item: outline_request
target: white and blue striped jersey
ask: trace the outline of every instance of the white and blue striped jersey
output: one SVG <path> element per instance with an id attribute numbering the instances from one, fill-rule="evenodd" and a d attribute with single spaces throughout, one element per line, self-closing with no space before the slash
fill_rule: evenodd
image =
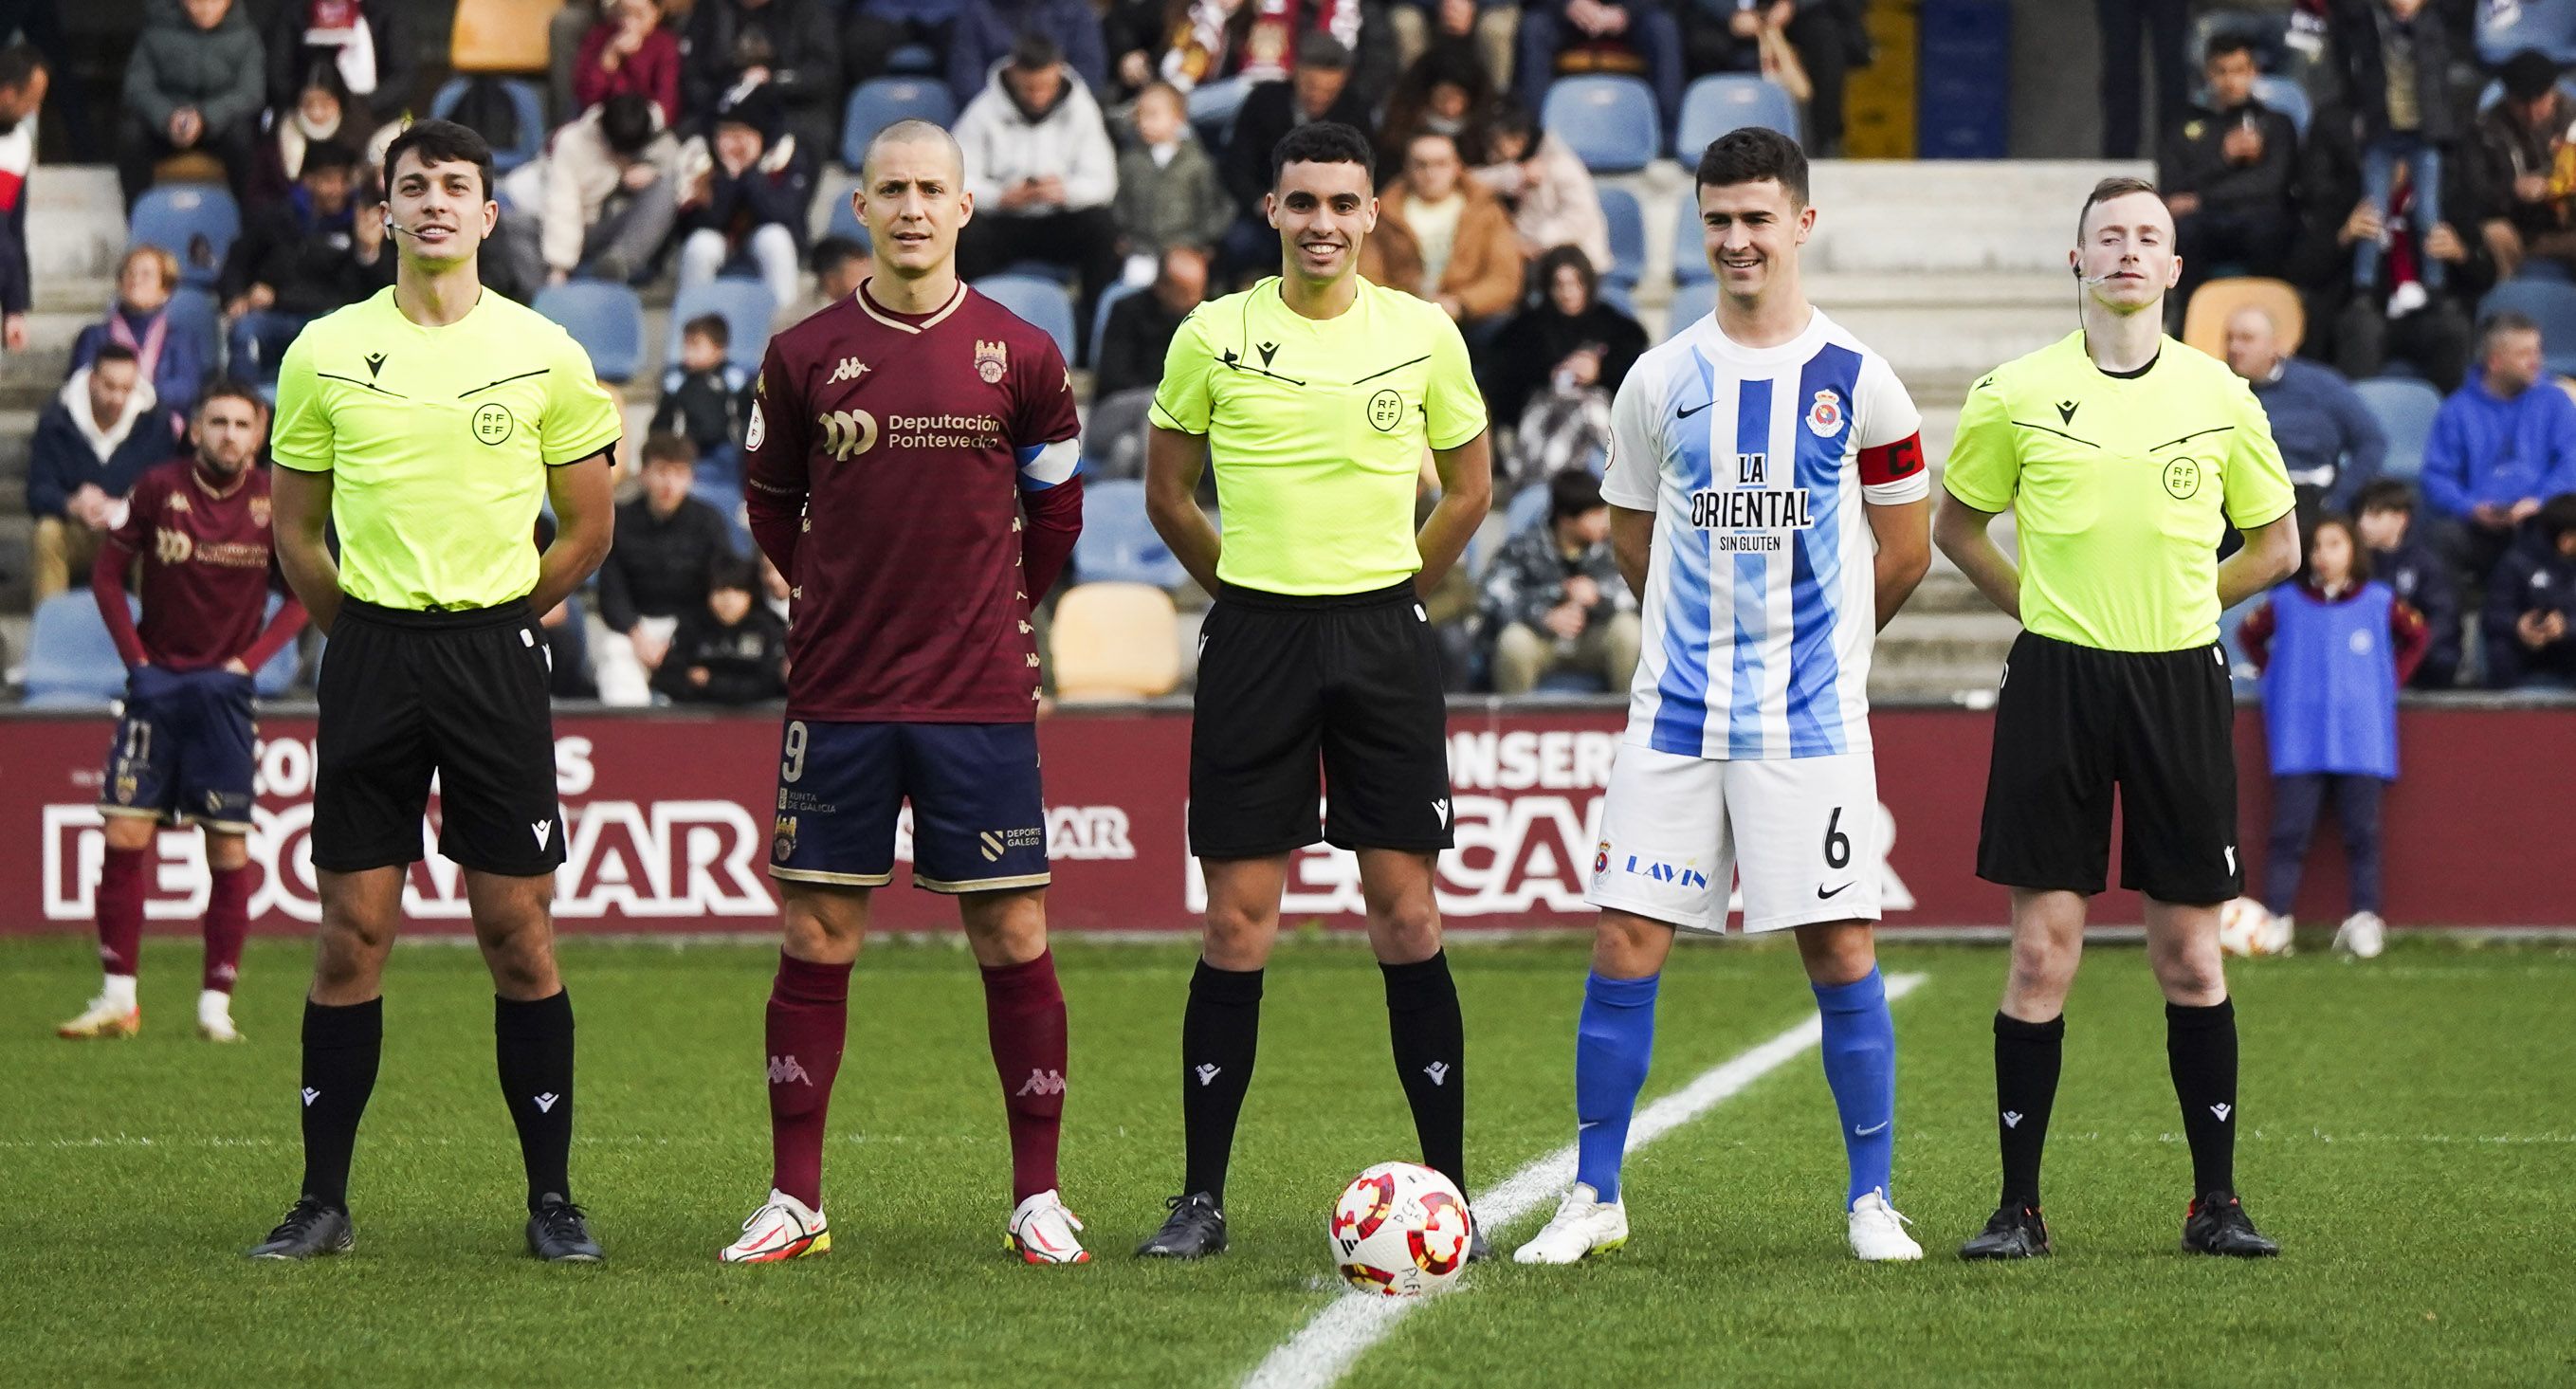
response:
<path id="1" fill-rule="evenodd" d="M 1791 343 L 1759 350 L 1734 344 L 1708 316 L 1639 359 L 1613 401 L 1613 447 L 1602 494 L 1614 505 L 1655 514 L 1651 559 L 1642 603 L 1643 653 L 1634 677 L 1626 741 L 1679 755 L 1740 761 L 1824 756 L 1869 750 L 1866 686 L 1875 633 L 1874 541 L 1862 504 L 1900 504 L 1927 497 L 1930 479 L 1921 459 L 1919 413 L 1887 362 L 1819 311 Z"/>

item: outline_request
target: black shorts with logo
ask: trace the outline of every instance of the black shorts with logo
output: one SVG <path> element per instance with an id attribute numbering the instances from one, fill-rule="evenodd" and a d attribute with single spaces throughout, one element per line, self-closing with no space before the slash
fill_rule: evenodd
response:
<path id="1" fill-rule="evenodd" d="M 2217 645 L 2169 652 L 2122 652 L 2085 647 L 2024 631 L 2012 649 L 1999 697 L 1978 858 L 1978 876 L 2006 886 L 2099 893 L 2106 884 L 2114 787 L 2118 791 L 2122 821 L 2122 886 L 2177 904 L 2215 904 L 2240 895 L 2232 696 L 2224 654 Z"/>
<path id="2" fill-rule="evenodd" d="M 1436 639 L 1409 581 L 1372 592 L 1315 597 L 1278 595 L 1228 586 L 1203 624 L 1191 748 L 1189 830 L 1192 852 L 1206 858 L 1254 858 L 1286 853 L 1323 839 L 1340 848 L 1376 848 L 1435 853 L 1453 845 L 1444 696 Z"/>
<path id="3" fill-rule="evenodd" d="M 517 601 L 480 609 L 437 611 L 394 609 L 348 599 L 330 633 L 318 678 L 317 776 L 310 843 L 315 868 L 343 873 L 410 863 L 423 858 L 423 815 L 435 774 L 441 801 L 439 852 L 467 868 L 500 875 L 539 877 L 565 862 L 564 826 L 556 793 L 547 642 L 527 604 Z"/>

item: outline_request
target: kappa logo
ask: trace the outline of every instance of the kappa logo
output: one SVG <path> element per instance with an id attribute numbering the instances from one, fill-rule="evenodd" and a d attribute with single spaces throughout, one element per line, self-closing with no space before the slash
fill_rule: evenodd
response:
<path id="1" fill-rule="evenodd" d="M 827 385 L 858 379 L 873 369 L 860 362 L 854 357 L 843 357 L 838 363 L 826 383 Z"/>
<path id="2" fill-rule="evenodd" d="M 1424 1072 L 1436 1087 L 1445 1085 L 1445 1079 L 1451 1068 L 1447 1063 L 1435 1062 L 1423 1068 Z"/>
<path id="3" fill-rule="evenodd" d="M 1066 1082 L 1060 1071 L 1033 1069 L 1032 1074 L 1015 1093 L 1017 1097 L 1040 1096 L 1062 1096 L 1066 1091 Z"/>
<path id="4" fill-rule="evenodd" d="M 318 1089 L 310 1087 L 304 1087 L 301 1091 L 302 1102 L 305 1107 L 310 1107 L 319 1097 L 321 1093 Z"/>
<path id="5" fill-rule="evenodd" d="M 558 1093 L 548 1092 L 531 1097 L 542 1113 L 550 1113 L 552 1106 L 562 1098 Z"/>
<path id="6" fill-rule="evenodd" d="M 769 1057 L 767 1068 L 768 1082 L 773 1085 L 792 1083 L 804 1084 L 810 1087 L 812 1083 L 808 1072 L 793 1055 Z"/>
<path id="7" fill-rule="evenodd" d="M 2024 1116 L 2020 1112 L 2010 1111 L 2004 1111 L 2000 1116 L 2008 1129 L 2016 1128 Z"/>
<path id="8" fill-rule="evenodd" d="M 1195 1068 L 1195 1073 L 1202 1087 L 1210 1086 L 1223 1069 L 1213 1064 L 1201 1064 Z"/>
<path id="9" fill-rule="evenodd" d="M 835 459 L 845 461 L 871 450 L 878 440 L 879 428 L 876 418 L 864 409 L 819 413 L 816 421 L 824 436 L 823 450 Z"/>
<path id="10" fill-rule="evenodd" d="M 2210 1105 L 2211 1112 L 2222 1123 L 2227 1121 L 2233 1109 L 2232 1104 L 2222 1103 Z"/>

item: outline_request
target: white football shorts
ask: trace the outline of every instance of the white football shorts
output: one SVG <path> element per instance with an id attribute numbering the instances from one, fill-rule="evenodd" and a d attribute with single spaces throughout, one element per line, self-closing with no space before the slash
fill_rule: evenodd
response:
<path id="1" fill-rule="evenodd" d="M 1746 760 L 1703 759 L 1625 743 L 1619 749 L 1604 798 L 1601 834 L 1585 899 L 1595 906 L 1622 910 L 1696 932 L 1725 931 L 1732 879 L 1740 872 L 1744 933 L 1759 933 L 1828 921 L 1880 919 L 1884 854 L 1872 752 L 1792 759 Z"/>

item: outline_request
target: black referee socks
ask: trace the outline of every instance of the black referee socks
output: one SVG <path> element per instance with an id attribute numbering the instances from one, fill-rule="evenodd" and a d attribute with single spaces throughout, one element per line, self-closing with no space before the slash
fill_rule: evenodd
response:
<path id="1" fill-rule="evenodd" d="M 573 1117 L 574 1017 L 566 989 L 534 1002 L 495 998 L 496 1059 L 501 1088 L 520 1139 L 531 1210 L 546 1194 L 572 1200 L 568 1177 L 568 1157 Z"/>
<path id="2" fill-rule="evenodd" d="M 2239 1049 L 2232 998 L 2204 1008 L 2166 1003 L 2169 1069 L 2180 1104 L 2193 1165 L 2195 1197 L 2218 1191 L 2232 1192 Z"/>
<path id="3" fill-rule="evenodd" d="M 1414 1119 L 1425 1164 L 1449 1177 L 1463 1195 L 1466 1190 L 1463 1155 L 1463 1021 L 1454 982 L 1443 950 L 1426 960 L 1410 964 L 1382 964 L 1395 1066 Z"/>
<path id="4" fill-rule="evenodd" d="M 305 1159 L 302 1195 L 323 1205 L 344 1210 L 355 1138 L 378 1072 L 383 1033 L 381 997 L 354 1005 L 332 1006 L 307 1001 L 302 1025 L 301 1120 Z"/>
<path id="5" fill-rule="evenodd" d="M 1256 1057 L 1264 972 L 1220 970 L 1201 960 L 1194 971 L 1183 1024 L 1183 1101 L 1186 1145 L 1184 1194 L 1207 1193 L 1222 1207 L 1233 1137 Z"/>
<path id="6" fill-rule="evenodd" d="M 1994 1021 L 1998 1130 L 2002 1159 L 2001 1206 L 2038 1208 L 2040 1201 L 2039 1177 L 2046 1132 L 2061 1069 L 2065 1023 L 2063 1015 L 2040 1024 L 2016 1019 L 1998 1011 Z"/>

